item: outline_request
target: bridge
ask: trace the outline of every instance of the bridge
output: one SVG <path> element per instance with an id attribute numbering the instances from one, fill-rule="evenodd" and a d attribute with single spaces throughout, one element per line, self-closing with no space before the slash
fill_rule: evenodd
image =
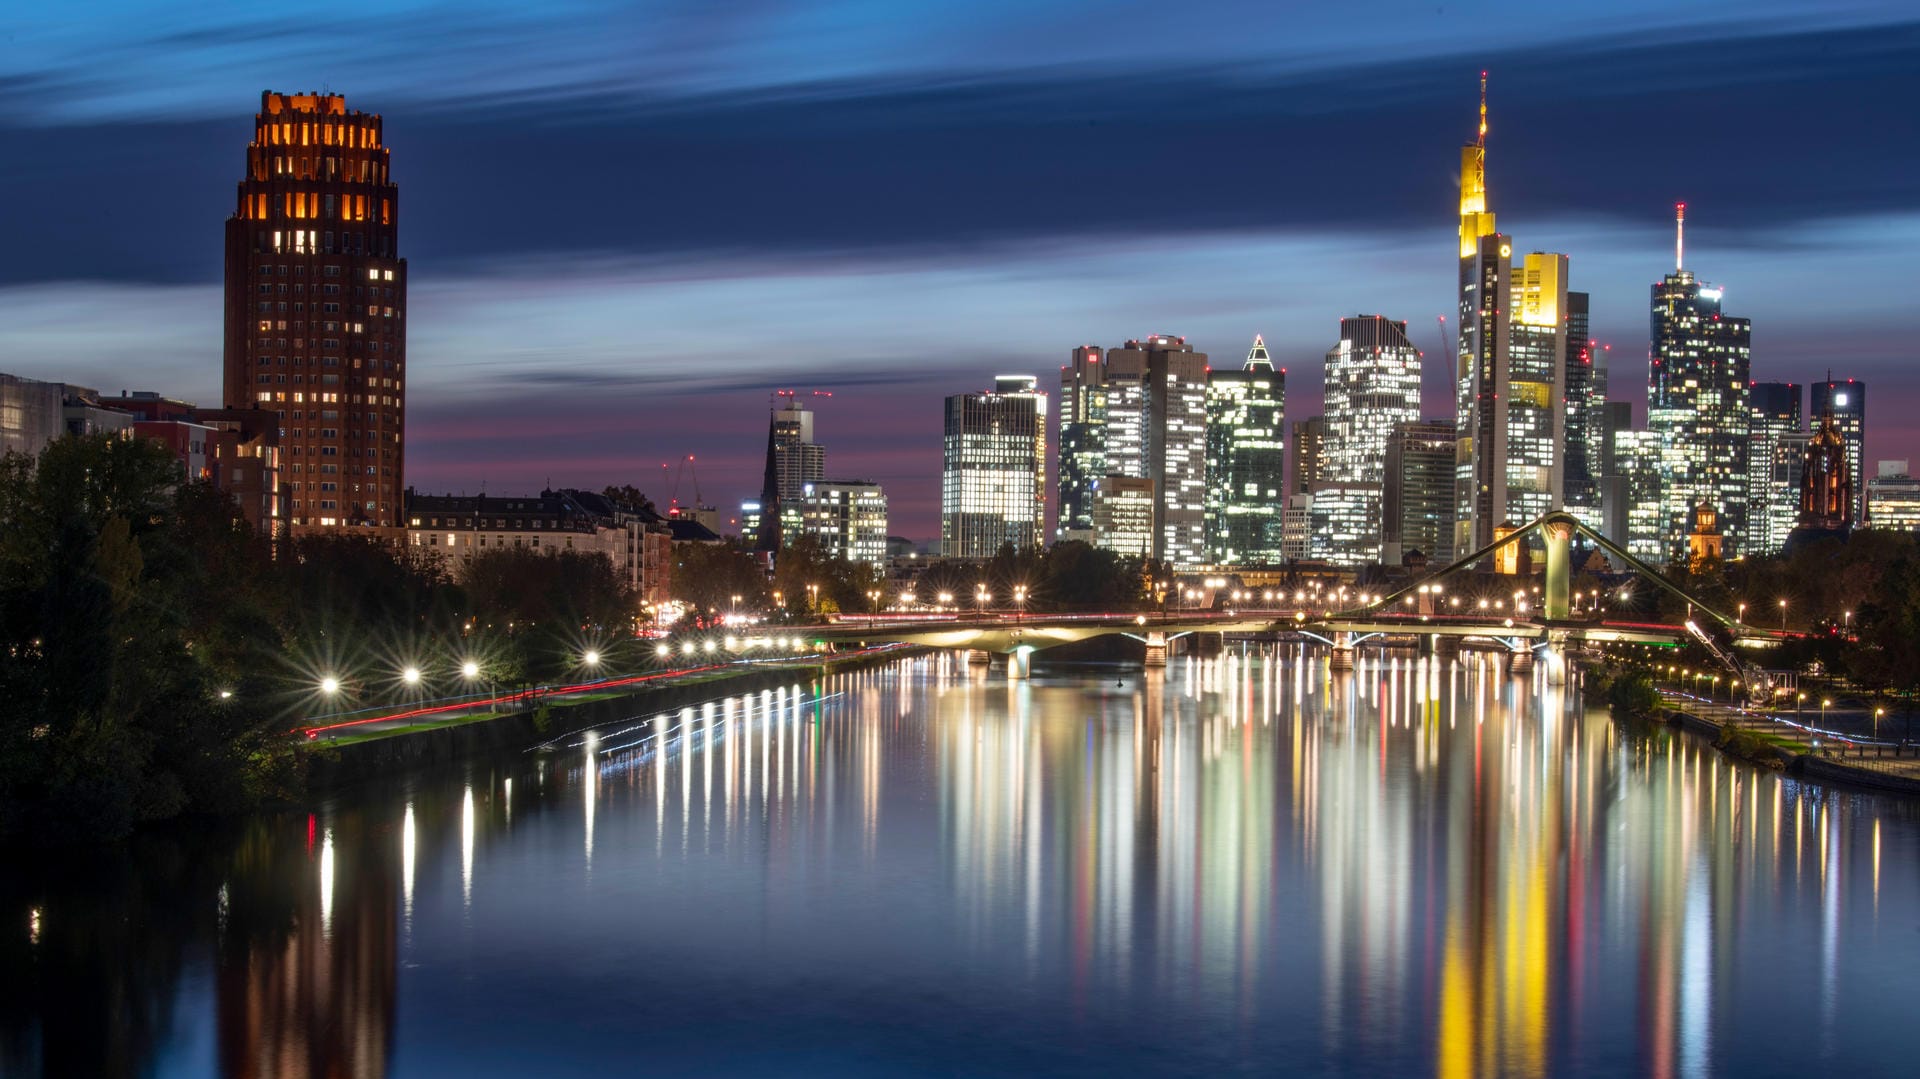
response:
<path id="1" fill-rule="evenodd" d="M 1405 587 L 1345 610 L 1309 610 L 1297 604 L 1227 611 L 1115 612 L 1088 614 L 1001 613 L 931 618 L 855 617 L 804 631 L 806 639 L 824 644 L 898 642 L 969 651 L 982 663 L 994 652 L 1009 656 L 1009 677 L 1027 678 L 1035 651 L 1101 636 L 1123 635 L 1143 642 L 1147 666 L 1164 666 L 1170 642 L 1195 633 L 1255 636 L 1291 634 L 1327 644 L 1334 669 L 1351 668 L 1355 648 L 1373 639 L 1418 639 L 1442 654 L 1470 641 L 1508 653 L 1513 673 L 1529 672 L 1538 655 L 1552 684 L 1565 682 L 1567 648 L 1576 643 L 1702 643 L 1724 667 L 1758 693 L 1765 689 L 1764 674 L 1735 655 L 1708 630 L 1712 624 L 1724 628 L 1732 645 L 1771 644 L 1784 635 L 1742 624 L 1672 583 L 1661 573 L 1563 511 L 1554 511 Z M 1580 535 L 1700 614 L 1679 625 L 1613 620 L 1573 611 L 1571 542 Z M 1521 589 L 1512 606 L 1454 611 L 1447 583 L 1537 532 L 1546 548 L 1544 580 L 1537 605 Z"/>

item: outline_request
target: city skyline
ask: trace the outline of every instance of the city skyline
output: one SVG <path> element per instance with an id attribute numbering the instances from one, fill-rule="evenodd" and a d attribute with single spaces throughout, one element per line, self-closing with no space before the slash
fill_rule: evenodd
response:
<path id="1" fill-rule="evenodd" d="M 1221 40 L 1192 42 L 1185 82 L 1162 88 L 1103 81 L 1104 104 L 1035 55 L 998 56 L 982 78 L 958 87 L 934 71 L 812 73 L 773 65 L 751 86 L 678 85 L 589 105 L 562 86 L 540 96 L 510 79 L 469 101 L 433 84 L 250 44 L 242 25 L 211 23 L 196 32 L 270 65 L 184 80 L 163 94 L 127 95 L 135 63 L 108 78 L 97 56 L 51 48 L 3 69 L 10 127 L 47 151 L 0 174 L 16 205 L 92 204 L 112 185 L 114 214 L 44 213 L 8 223 L 10 248 L 37 252 L 0 269 L 0 345 L 10 373 L 219 403 L 220 223 L 231 210 L 234 156 L 261 90 L 330 89 L 385 119 L 408 200 L 411 303 L 408 483 L 423 491 L 526 491 L 545 484 L 653 483 L 660 462 L 697 454 L 707 500 L 726 506 L 758 491 L 764 395 L 786 385 L 837 390 L 820 419 L 844 472 L 887 487 L 897 532 L 925 540 L 938 532 L 939 402 L 1007 370 L 1050 372 L 1074 342 L 1174 333 L 1223 356 L 1264 334 L 1277 367 L 1293 368 L 1289 420 L 1319 410 L 1318 359 L 1339 319 L 1370 310 L 1408 321 L 1411 341 L 1428 353 L 1423 413 L 1449 415 L 1433 317 L 1451 310 L 1445 232 L 1458 178 L 1443 167 L 1465 133 L 1463 98 L 1477 69 L 1492 69 L 1493 202 L 1526 249 L 1568 251 L 1598 339 L 1612 345 L 1613 392 L 1644 412 L 1645 290 L 1668 266 L 1671 203 L 1690 203 L 1689 264 L 1727 291 L 1729 308 L 1756 315 L 1751 378 L 1811 384 L 1826 371 L 1876 384 L 1877 407 L 1863 462 L 1914 456 L 1898 326 L 1914 170 L 1863 132 L 1882 122 L 1920 35 L 1893 10 L 1849 12 L 1850 26 L 1781 8 L 1737 36 L 1700 23 L 1660 37 L 1584 39 L 1580 19 L 1551 20 L 1472 52 L 1448 34 L 1403 71 L 1411 32 L 1370 63 L 1305 65 L 1294 52 L 1248 69 Z M 553 209 L 474 229 L 473 207 L 506 198 L 538 205 L 536 167 L 598 194 L 610 180 L 582 167 L 597 124 L 674 161 L 641 192 L 663 212 L 616 211 L 633 235 Z M 1054 138 L 1064 129 L 1071 160 L 1111 165 L 1119 147 L 1150 137 L 1199 165 L 1153 196 L 1123 190 L 1061 204 Z M 1286 147 L 1320 141 L 1364 156 L 1349 127 L 1357 118 L 1404 138 L 1383 178 L 1333 186 L 1299 179 L 1282 166 Z M 927 187 L 939 200 L 880 198 L 857 182 L 808 219 L 792 201 L 888 163 L 893 183 L 924 184 L 937 161 L 988 141 L 1006 151 L 1002 169 Z M 1715 125 L 1642 150 L 1664 94 L 1682 88 Z M 1844 251 L 1859 287 L 1813 307 L 1798 278 L 1807 258 Z M 1818 120 L 1817 147 L 1788 167 L 1760 132 L 1793 115 Z M 779 154 L 793 180 L 759 187 L 713 183 L 751 152 Z M 990 319 L 995 340 L 953 364 L 919 364 L 930 342 L 973 340 Z M 883 136 L 906 122 L 908 100 L 942 121 L 906 144 Z M 1567 86 L 1554 67 L 1577 55 L 1597 85 Z M 89 144 L 102 128 L 118 133 L 113 170 Z M 501 165 L 455 183 L 474 153 L 491 154 Z M 97 35 L 136 55 L 141 43 L 83 26 L 68 39 Z M 1568 173 L 1568 139 L 1578 139 L 1585 171 Z M 534 27 L 533 55 L 561 47 Z M 1007 14 L 982 33 L 1012 34 Z M 723 208 L 751 210 L 720 227 Z"/>

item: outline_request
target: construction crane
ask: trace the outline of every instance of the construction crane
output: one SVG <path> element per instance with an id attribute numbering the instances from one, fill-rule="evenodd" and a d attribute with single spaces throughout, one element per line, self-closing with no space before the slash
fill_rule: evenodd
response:
<path id="1" fill-rule="evenodd" d="M 1450 380 L 1458 377 L 1455 360 L 1451 345 L 1448 340 L 1446 319 L 1444 315 L 1438 315 L 1437 320 L 1441 334 L 1442 354 L 1448 361 L 1447 374 Z"/>
<path id="2" fill-rule="evenodd" d="M 794 408 L 799 391 L 789 389 L 773 390 L 771 404 L 773 408 L 778 409 L 782 407 L 781 398 L 785 399 L 785 408 Z M 833 394 L 832 390 L 811 390 L 809 396 L 831 398 Z"/>
<path id="3" fill-rule="evenodd" d="M 663 473 L 663 486 L 667 487 L 668 501 L 667 516 L 676 517 L 683 515 L 678 493 L 682 481 L 690 479 L 692 484 L 692 508 L 697 510 L 712 508 L 705 505 L 699 487 L 695 455 L 689 453 L 679 462 L 677 470 L 664 461 L 661 465 Z"/>

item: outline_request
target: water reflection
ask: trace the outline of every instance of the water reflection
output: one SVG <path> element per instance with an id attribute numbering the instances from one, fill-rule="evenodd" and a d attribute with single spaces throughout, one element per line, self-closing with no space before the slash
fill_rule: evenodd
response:
<path id="1" fill-rule="evenodd" d="M 43 868 L 0 884 L 6 969 L 30 972 L 0 989 L 0 1072 L 378 1076 L 387 1073 L 524 1074 L 528 1047 L 565 1032 L 572 1066 L 624 1070 L 634 1065 L 626 1030 L 645 1029 L 649 1066 L 661 1071 L 742 1072 L 803 1068 L 1188 1071 L 1238 1065 L 1449 1076 L 1600 1071 L 1686 1076 L 1765 1070 L 1886 1069 L 1918 1047 L 1899 1010 L 1915 959 L 1916 821 L 1910 805 L 1814 788 L 1735 764 L 1687 738 L 1618 727 L 1567 691 L 1510 675 L 1499 657 L 1377 657 L 1336 675 L 1318 654 L 1250 648 L 1153 672 L 1057 673 L 1012 683 L 945 654 L 642 716 L 448 778 L 423 776 L 298 817 L 263 817 L 228 837 L 175 838 L 78 871 Z M 114 1016 L 102 1037 L 80 1037 L 73 1015 Z"/>

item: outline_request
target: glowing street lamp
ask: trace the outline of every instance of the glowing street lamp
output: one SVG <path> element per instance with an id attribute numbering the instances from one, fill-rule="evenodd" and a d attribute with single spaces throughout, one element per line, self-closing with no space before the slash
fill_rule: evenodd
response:
<path id="1" fill-rule="evenodd" d="M 319 688 L 322 693 L 330 697 L 338 693 L 340 689 L 340 683 L 336 677 L 329 675 L 320 679 Z"/>
<path id="2" fill-rule="evenodd" d="M 421 680 L 421 672 L 417 667 L 409 666 L 402 671 L 401 675 L 403 682 L 409 686 L 417 686 Z"/>
<path id="3" fill-rule="evenodd" d="M 477 678 L 480 673 L 480 668 L 478 664 L 472 660 L 468 660 L 463 663 L 461 667 L 461 673 L 463 677 L 469 680 Z"/>
<path id="4" fill-rule="evenodd" d="M 582 656 L 582 660 L 585 666 L 590 667 L 598 667 L 601 661 L 601 655 L 597 650 L 589 649 Z"/>
<path id="5" fill-rule="evenodd" d="M 1778 601 L 1778 605 L 1781 613 L 1781 632 L 1784 633 L 1786 629 L 1786 620 L 1787 600 L 1783 598 Z"/>

